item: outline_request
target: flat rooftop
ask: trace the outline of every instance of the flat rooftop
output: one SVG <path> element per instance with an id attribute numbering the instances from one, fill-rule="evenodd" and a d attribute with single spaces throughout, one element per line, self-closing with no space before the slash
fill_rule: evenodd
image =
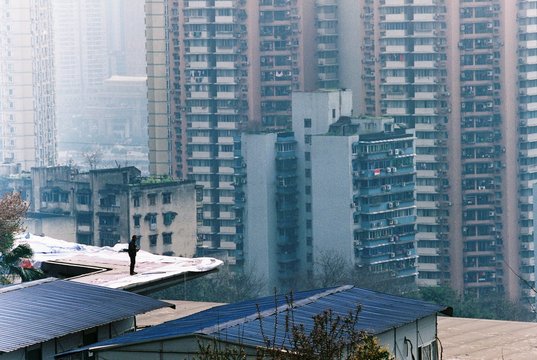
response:
<path id="1" fill-rule="evenodd" d="M 176 308 L 168 307 L 148 312 L 137 316 L 137 327 L 140 328 L 153 326 L 161 324 L 165 322 L 185 317 L 217 306 L 224 305 L 224 303 L 204 302 L 189 301 L 169 300 L 164 300 L 166 303 L 173 304 Z"/>
<path id="2" fill-rule="evenodd" d="M 142 294 L 146 294 L 170 286 L 216 271 L 223 261 L 212 258 L 189 258 L 155 255 L 142 250 L 138 252 L 136 259 L 136 275 L 129 275 L 129 269 L 130 259 L 126 251 L 128 244 L 117 244 L 113 247 L 98 247 L 73 243 L 44 236 L 37 236 L 30 233 L 17 238 L 16 244 L 27 243 L 34 251 L 33 262 L 34 268 L 41 268 L 47 275 L 87 284 L 98 285 L 116 289 L 120 289 Z"/>
<path id="3" fill-rule="evenodd" d="M 438 335 L 443 348 L 443 360 L 532 360 L 537 359 L 537 323 L 478 319 L 442 317 L 438 316 Z"/>

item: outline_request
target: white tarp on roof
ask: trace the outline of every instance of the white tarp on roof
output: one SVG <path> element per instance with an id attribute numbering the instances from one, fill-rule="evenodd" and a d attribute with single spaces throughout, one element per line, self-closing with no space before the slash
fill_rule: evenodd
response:
<path id="1" fill-rule="evenodd" d="M 94 284 L 114 288 L 127 288 L 131 286 L 173 277 L 191 272 L 198 273 L 212 271 L 224 263 L 220 260 L 212 258 L 189 258 L 155 255 L 140 249 L 136 257 L 136 270 L 138 274 L 133 276 L 129 276 L 129 266 L 130 260 L 126 251 L 128 244 L 117 244 L 113 247 L 100 247 L 78 244 L 43 236 L 39 236 L 27 233 L 22 235 L 17 238 L 15 245 L 28 244 L 32 249 L 34 253 L 33 259 L 34 267 L 39 268 L 42 262 L 57 262 L 85 266 L 89 266 L 103 269 L 103 271 L 77 277 L 75 281 Z"/>

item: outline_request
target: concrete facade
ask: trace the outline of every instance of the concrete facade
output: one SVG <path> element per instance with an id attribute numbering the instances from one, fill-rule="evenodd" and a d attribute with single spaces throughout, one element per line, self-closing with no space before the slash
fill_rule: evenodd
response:
<path id="1" fill-rule="evenodd" d="M 314 50 L 315 46 L 314 25 L 314 2 L 309 0 L 264 2 L 219 0 L 212 2 L 176 2 L 164 0 L 147 0 L 146 6 L 148 78 L 150 173 L 163 174 L 195 180 L 204 187 L 204 225 L 199 229 L 204 240 L 202 249 L 203 253 L 223 252 L 223 245 L 233 243 L 235 236 L 235 219 L 229 216 L 233 211 L 233 138 L 243 128 L 285 129 L 289 127 L 291 118 L 291 91 L 312 89 L 316 86 Z M 224 251 L 230 259 L 235 256 L 235 247 Z"/>
<path id="2" fill-rule="evenodd" d="M 50 228 L 50 222 L 62 221 L 53 217 L 49 218 L 44 215 L 53 214 L 67 218 L 66 225 L 70 224 L 76 226 L 71 230 L 63 229 L 66 234 L 75 233 L 75 242 L 99 246 L 112 246 L 117 243 L 126 243 L 132 235 L 138 235 L 140 249 L 157 254 L 191 257 L 196 253 L 197 197 L 195 184 L 190 181 L 168 181 L 161 179 L 141 178 L 139 170 L 133 167 L 98 170 L 94 170 L 87 173 L 78 173 L 67 167 L 33 168 L 32 173 L 32 195 L 30 204 L 34 219 L 40 219 L 40 229 Z"/>
<path id="3" fill-rule="evenodd" d="M 22 170 L 28 170 L 33 166 L 55 166 L 57 156 L 54 77 L 54 61 L 52 11 L 52 1 L 11 0 L 2 2 L 0 6 L 0 22 L 3 24 L 0 33 L 0 162 L 5 163 L 21 164 Z"/>
<path id="4" fill-rule="evenodd" d="M 527 260 L 533 252 L 532 188 L 536 172 L 534 142 L 531 128 L 535 125 L 534 73 L 535 69 L 535 0 L 514 1 L 502 0 L 472 1 L 423 0 L 410 2 L 401 0 L 362 1 L 318 1 L 329 15 L 324 27 L 338 29 L 330 36 L 340 54 L 329 61 L 337 65 L 339 86 L 352 89 L 355 95 L 355 114 L 388 115 L 416 131 L 417 206 L 418 212 L 417 236 L 420 259 L 419 285 L 448 284 L 459 291 L 484 296 L 489 292 L 505 292 L 512 299 L 534 297 L 529 287 L 521 287 L 517 272 L 533 287 L 535 281 L 534 264 Z M 516 270 L 511 272 L 505 262 Z"/>

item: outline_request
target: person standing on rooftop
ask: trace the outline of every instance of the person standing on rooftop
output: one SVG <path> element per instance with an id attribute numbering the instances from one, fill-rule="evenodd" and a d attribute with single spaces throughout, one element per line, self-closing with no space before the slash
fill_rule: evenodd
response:
<path id="1" fill-rule="evenodd" d="M 137 273 L 134 271 L 135 265 L 136 255 L 139 250 L 139 249 L 136 244 L 136 235 L 133 235 L 129 243 L 128 248 L 128 252 L 130 260 L 130 275 L 134 275 Z"/>

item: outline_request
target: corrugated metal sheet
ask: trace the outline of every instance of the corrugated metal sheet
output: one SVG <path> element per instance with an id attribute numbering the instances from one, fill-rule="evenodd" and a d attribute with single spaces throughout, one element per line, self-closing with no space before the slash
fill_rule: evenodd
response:
<path id="1" fill-rule="evenodd" d="M 127 318 L 143 313 L 171 305 L 164 302 L 124 291 L 69 281 L 48 279 L 9 287 L 0 289 L 0 353 L 13 351 L 28 346 L 44 342 L 62 336 Z"/>
<path id="2" fill-rule="evenodd" d="M 154 327 L 96 344 L 87 348 L 113 347 L 173 338 L 193 334 L 203 334 L 241 343 L 247 345 L 260 346 L 264 345 L 260 335 L 260 324 L 258 320 L 258 309 L 262 314 L 263 328 L 268 339 L 276 339 L 277 344 L 282 344 L 286 335 L 285 322 L 286 298 L 282 296 L 272 296 L 213 308 L 181 319 L 171 321 Z M 445 307 L 417 300 L 404 298 L 348 286 L 296 293 L 293 297 L 293 315 L 295 324 L 303 324 L 307 332 L 312 329 L 314 316 L 330 309 L 336 314 L 345 316 L 359 305 L 363 308 L 359 314 L 358 329 L 367 331 L 372 334 L 379 334 L 389 329 L 399 327 L 444 310 Z"/>

